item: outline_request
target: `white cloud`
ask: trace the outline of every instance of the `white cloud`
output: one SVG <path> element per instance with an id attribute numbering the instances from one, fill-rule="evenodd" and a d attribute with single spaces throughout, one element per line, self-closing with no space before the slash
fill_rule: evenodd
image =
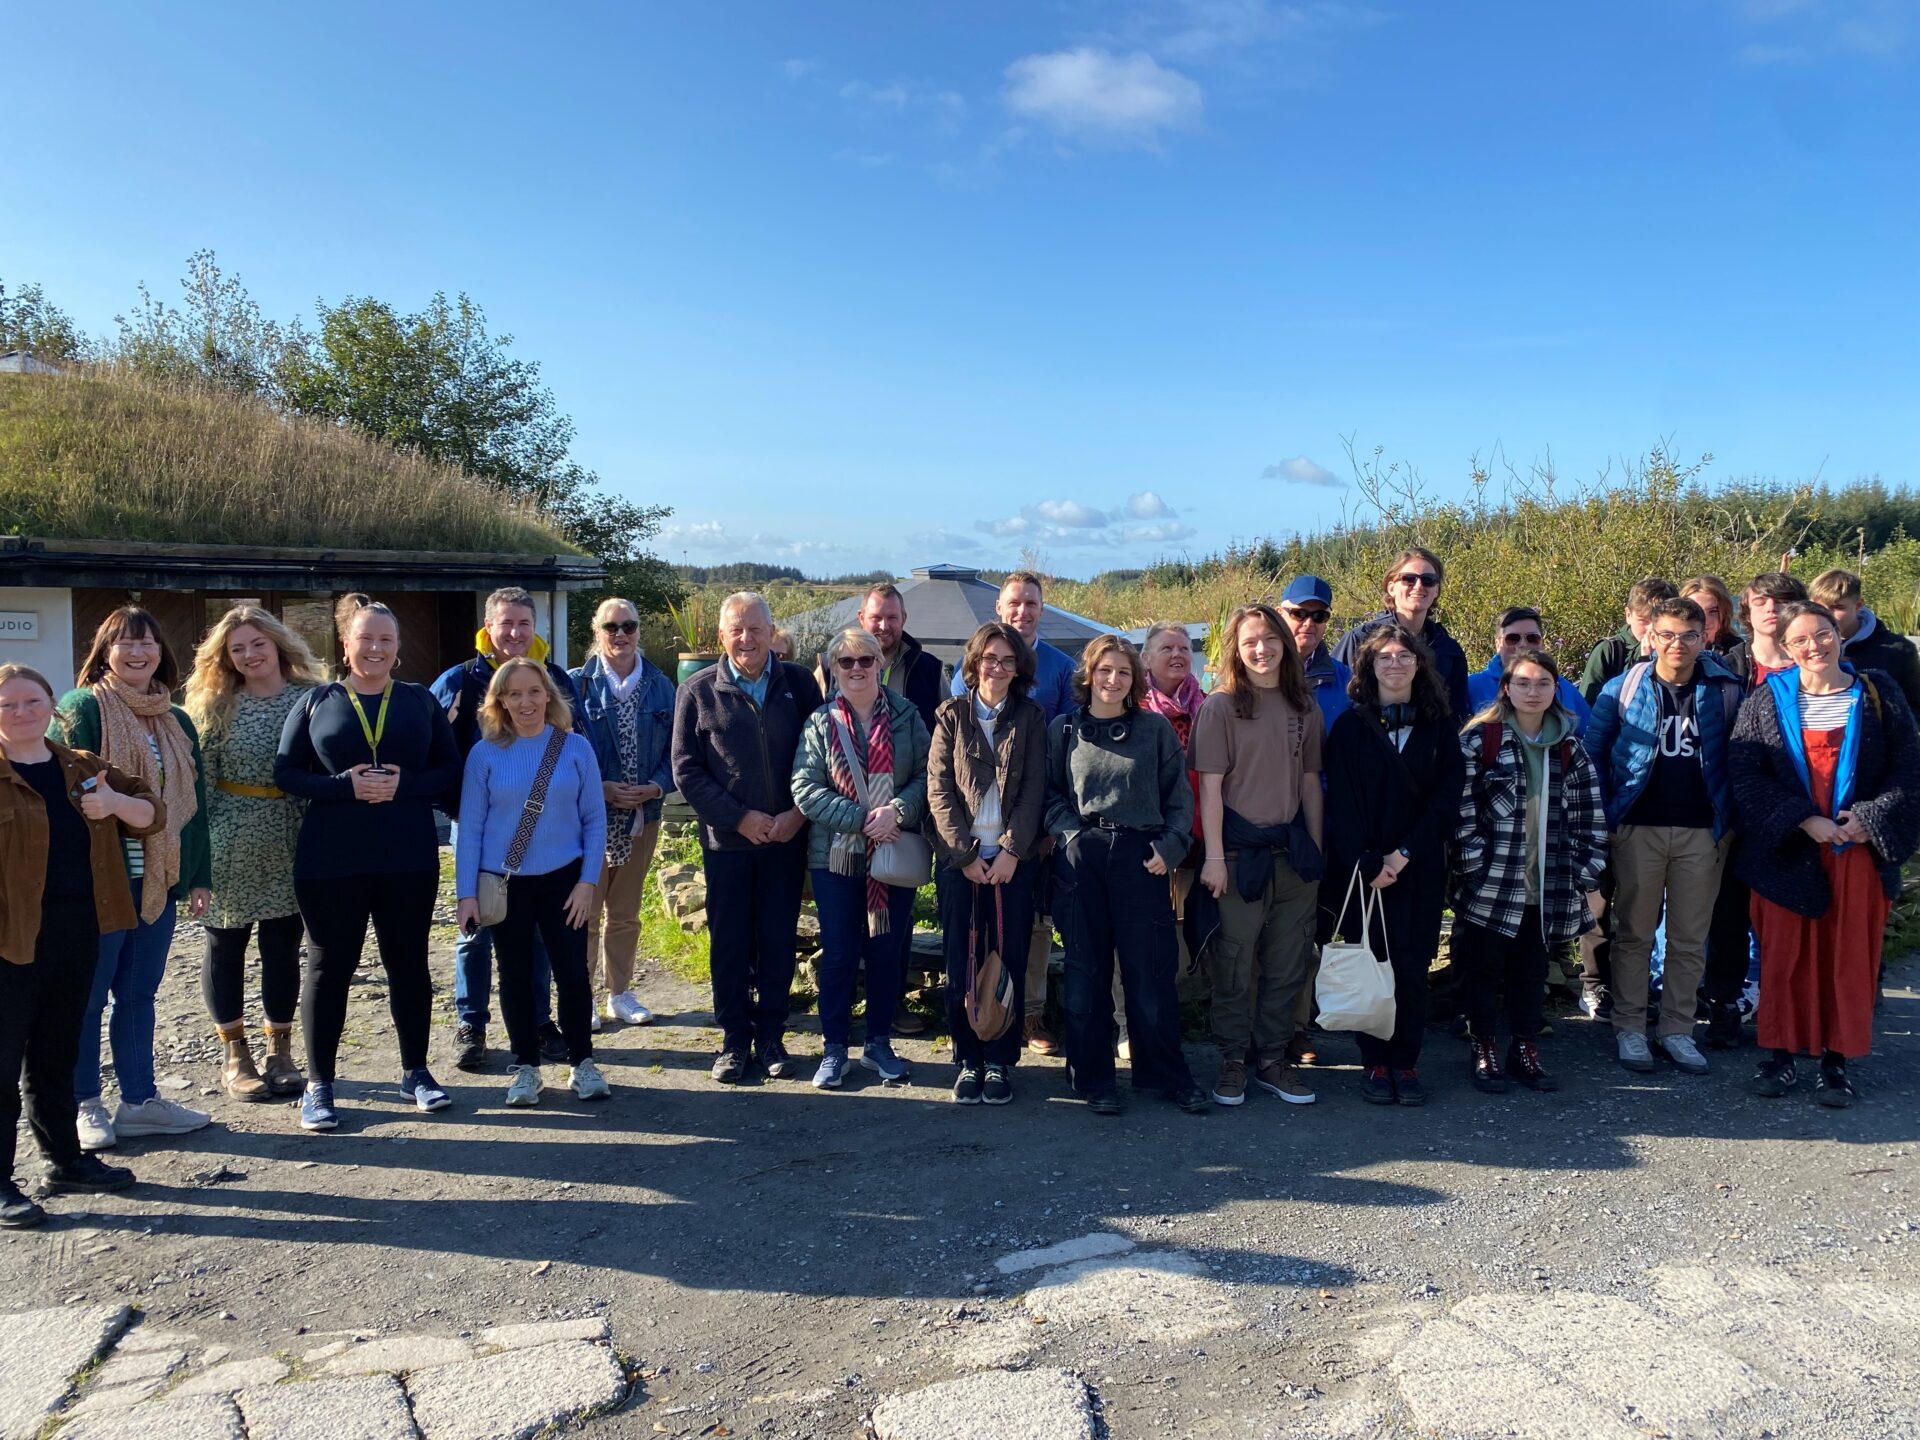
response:
<path id="1" fill-rule="evenodd" d="M 1346 483 L 1333 473 L 1305 456 L 1296 456 L 1269 465 L 1263 470 L 1261 478 L 1267 480 L 1277 480 L 1285 483 L 1324 488 L 1345 488 Z"/>
<path id="2" fill-rule="evenodd" d="M 788 79 L 796 81 L 802 79 L 816 68 L 818 62 L 802 58 L 790 58 L 784 62 L 782 68 Z"/>
<path id="3" fill-rule="evenodd" d="M 1147 520 L 1170 516 L 1175 512 L 1155 491 L 1142 491 L 1129 496 L 1125 509 L 1126 514 L 1133 518 Z"/>
<path id="4" fill-rule="evenodd" d="M 1108 517 L 1102 512 L 1076 501 L 1066 500 L 1045 500 L 1032 507 L 1040 518 L 1052 524 L 1076 528 L 1103 528 L 1108 522 Z"/>
<path id="5" fill-rule="evenodd" d="M 1163 130 L 1194 130 L 1201 124 L 1204 101 L 1203 89 L 1187 75 L 1162 66 L 1143 51 L 1121 57 L 1101 48 L 1079 48 L 1023 57 L 1006 67 L 1003 100 L 1013 112 L 1045 123 L 1061 134 L 1081 141 L 1132 144 L 1157 151 Z"/>
<path id="6" fill-rule="evenodd" d="M 972 556 L 983 549 L 981 542 L 966 534 L 942 527 L 935 529 L 910 533 L 904 539 L 914 553 L 908 557 L 912 564 L 937 563 L 948 555 Z"/>
<path id="7" fill-rule="evenodd" d="M 1733 0 L 1737 19 L 1767 36 L 1735 47 L 1735 60 L 1752 67 L 1809 62 L 1831 54 L 1887 59 L 1905 50 L 1915 34 L 1915 8 L 1911 0 Z"/>
<path id="8" fill-rule="evenodd" d="M 970 110 L 965 97 L 957 91 L 918 81 L 898 79 L 879 85 L 855 78 L 841 85 L 838 94 L 852 110 L 881 115 L 903 115 L 910 112 L 929 120 L 936 129 L 950 133 L 958 131 L 964 124 Z"/>
<path id="9" fill-rule="evenodd" d="M 1131 495 L 1122 505 L 1108 512 L 1075 500 L 1047 499 L 1023 506 L 1017 515 L 976 521 L 975 529 L 994 538 L 1019 540 L 1028 544 L 1073 547 L 1095 545 L 1110 547 L 1168 543 L 1193 537 L 1195 529 L 1176 519 L 1176 512 L 1156 492 L 1144 491 Z"/>

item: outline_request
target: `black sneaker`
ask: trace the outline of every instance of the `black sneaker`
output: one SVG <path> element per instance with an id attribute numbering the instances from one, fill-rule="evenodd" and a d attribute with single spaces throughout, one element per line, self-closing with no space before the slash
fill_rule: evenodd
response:
<path id="1" fill-rule="evenodd" d="M 983 1081 L 981 1071 L 970 1065 L 963 1065 L 957 1075 L 953 1090 L 953 1099 L 955 1103 L 966 1105 L 979 1105 L 983 1099 Z"/>
<path id="2" fill-rule="evenodd" d="M 1737 1049 L 1741 1041 L 1741 1016 L 1737 1005 L 1731 1002 L 1716 1001 L 1711 1004 L 1707 1018 L 1708 1029 L 1706 1039 L 1707 1048 L 1719 1050 Z"/>
<path id="3" fill-rule="evenodd" d="M 1166 1091 L 1167 1098 L 1184 1112 L 1191 1114 L 1206 1114 L 1214 1107 L 1212 1097 L 1206 1089 L 1190 1081 L 1187 1085 Z"/>
<path id="4" fill-rule="evenodd" d="M 1395 1103 L 1395 1091 L 1389 1071 L 1386 1066 L 1367 1066 L 1364 1071 L 1361 1098 L 1368 1103 L 1387 1105 Z"/>
<path id="5" fill-rule="evenodd" d="M 25 1195 L 11 1180 L 0 1180 L 0 1229 L 25 1229 L 43 1224 L 47 1218 L 46 1212 L 36 1203 Z"/>
<path id="6" fill-rule="evenodd" d="M 1815 1098 L 1818 1103 L 1829 1108 L 1847 1108 L 1855 1102 L 1857 1094 L 1848 1077 L 1844 1062 L 1823 1061 L 1819 1069 L 1815 1090 Z"/>
<path id="7" fill-rule="evenodd" d="M 723 1084 L 736 1084 L 744 1079 L 748 1066 L 748 1057 L 744 1052 L 729 1048 L 719 1054 L 713 1064 L 711 1072 L 712 1079 Z"/>
<path id="8" fill-rule="evenodd" d="M 1105 1116 L 1116 1116 L 1122 1113 L 1125 1107 L 1118 1090 L 1112 1086 L 1092 1093 L 1087 1100 L 1088 1107 L 1092 1113 Z"/>
<path id="9" fill-rule="evenodd" d="M 1774 1054 L 1759 1063 L 1748 1088 L 1752 1094 L 1766 1098 L 1780 1098 L 1789 1093 L 1797 1083 L 1797 1073 L 1793 1057 L 1787 1054 Z"/>
<path id="10" fill-rule="evenodd" d="M 1013 1091 L 1007 1066 L 1000 1064 L 989 1064 L 986 1069 L 983 1087 L 983 1100 L 988 1105 L 1006 1105 L 1013 1099 Z"/>
<path id="11" fill-rule="evenodd" d="M 1399 1105 L 1414 1107 L 1423 1106 L 1427 1101 L 1427 1094 L 1416 1070 L 1409 1068 L 1396 1070 L 1393 1075 L 1393 1084 Z"/>
<path id="12" fill-rule="evenodd" d="M 1483 1092 L 1496 1094 L 1508 1092 L 1509 1086 L 1508 1081 L 1500 1066 L 1493 1040 L 1476 1038 L 1473 1041 L 1473 1058 L 1472 1076 L 1475 1087 Z"/>
<path id="13" fill-rule="evenodd" d="M 780 1038 L 773 1038 L 756 1043 L 755 1057 L 770 1079 L 784 1079 L 795 1073 L 793 1063 Z"/>
<path id="14" fill-rule="evenodd" d="M 1559 1082 L 1542 1066 L 1537 1045 L 1529 1040 L 1516 1039 L 1511 1042 L 1506 1060 L 1506 1072 L 1514 1080 L 1530 1089 L 1543 1092 L 1557 1090 Z"/>
<path id="15" fill-rule="evenodd" d="M 569 1062 L 570 1054 L 566 1040 L 555 1022 L 549 1021 L 539 1025 L 538 1034 L 539 1053 L 542 1061 L 551 1064 L 565 1064 Z"/>
<path id="16" fill-rule="evenodd" d="M 83 1153 L 75 1160 L 64 1165 L 49 1165 L 39 1192 L 42 1197 L 64 1194 L 113 1192 L 128 1189 L 136 1182 L 131 1169 L 106 1164 L 95 1154 Z"/>
<path id="17" fill-rule="evenodd" d="M 485 1029 L 484 1025 L 461 1024 L 455 1032 L 456 1049 L 454 1062 L 457 1069 L 466 1072 L 485 1072 L 489 1067 Z"/>

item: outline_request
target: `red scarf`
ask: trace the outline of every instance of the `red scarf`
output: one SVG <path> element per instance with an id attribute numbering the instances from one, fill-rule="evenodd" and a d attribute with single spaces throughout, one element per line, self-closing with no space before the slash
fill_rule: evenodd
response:
<path id="1" fill-rule="evenodd" d="M 866 746 L 867 801 L 874 810 L 889 804 L 893 798 L 894 755 L 889 702 L 884 688 L 874 702 Z M 838 834 L 833 837 L 828 864 L 833 873 L 851 874 L 866 870 L 870 847 L 863 834 Z M 829 724 L 829 773 L 837 791 L 858 806 L 862 804 L 844 748 L 840 724 Z M 870 935 L 885 934 L 890 928 L 890 887 L 867 874 L 867 910 Z M 843 695 L 834 701 L 849 733 L 858 733 L 860 719 Z"/>

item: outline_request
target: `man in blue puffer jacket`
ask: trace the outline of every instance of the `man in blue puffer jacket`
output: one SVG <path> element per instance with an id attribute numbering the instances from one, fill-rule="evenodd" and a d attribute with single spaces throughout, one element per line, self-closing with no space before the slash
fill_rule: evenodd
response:
<path id="1" fill-rule="evenodd" d="M 1684 1073 L 1704 1074 L 1708 1065 L 1692 1039 L 1697 991 L 1705 966 L 1705 942 L 1735 819 L 1728 760 L 1729 744 L 1743 691 L 1740 678 L 1710 654 L 1703 654 L 1705 615 L 1690 598 L 1660 602 L 1651 613 L 1648 632 L 1654 659 L 1637 662 L 1602 688 L 1583 739 L 1598 771 L 1611 839 L 1611 867 L 1616 881 L 1612 957 L 1613 1015 L 1618 1059 L 1629 1070 L 1650 1071 L 1656 1065 L 1646 1036 L 1650 956 L 1664 905 L 1667 928 L 1667 971 L 1657 1029 L 1657 1044 Z"/>

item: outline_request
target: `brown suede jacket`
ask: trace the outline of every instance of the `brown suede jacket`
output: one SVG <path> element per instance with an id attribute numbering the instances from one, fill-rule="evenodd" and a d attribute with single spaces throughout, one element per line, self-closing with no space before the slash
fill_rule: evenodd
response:
<path id="1" fill-rule="evenodd" d="M 0 959 L 21 965 L 33 963 L 40 924 L 49 845 L 47 813 L 40 795 L 0 754 Z M 155 812 L 151 823 L 140 828 L 125 827 L 117 818 L 88 822 L 96 913 L 101 934 L 133 928 L 137 922 L 121 841 L 123 834 L 141 838 L 165 827 L 165 805 L 146 783 L 109 766 L 97 755 L 48 741 L 49 749 L 64 770 L 69 800 L 79 812 L 79 785 L 88 776 L 100 775 L 113 791 L 149 800 Z"/>
<path id="2" fill-rule="evenodd" d="M 990 751 L 969 691 L 939 704 L 929 754 L 927 788 L 934 843 L 944 862 L 959 870 L 976 859 L 980 844 L 972 832 L 974 814 L 989 785 L 998 783 L 1003 824 L 1000 846 L 1022 861 L 1032 858 L 1042 834 L 1047 784 L 1047 736 L 1045 716 L 1039 705 L 1029 699 L 1009 700 L 995 727 L 994 745 Z"/>

